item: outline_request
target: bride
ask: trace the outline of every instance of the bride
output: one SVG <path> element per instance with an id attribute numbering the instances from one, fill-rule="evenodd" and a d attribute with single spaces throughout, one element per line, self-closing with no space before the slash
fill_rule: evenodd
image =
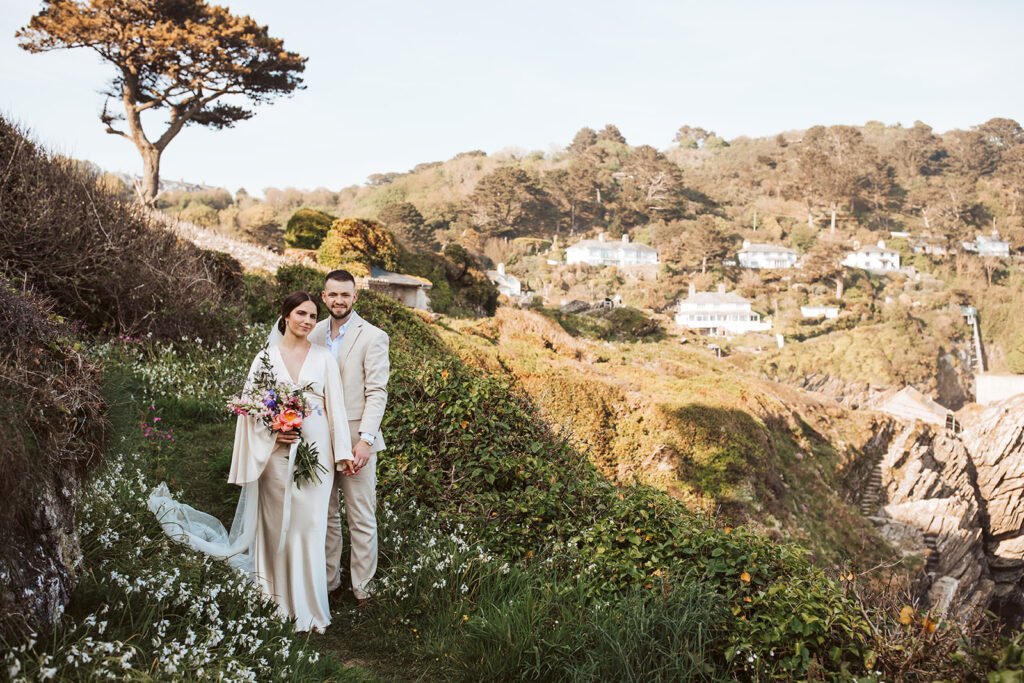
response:
<path id="1" fill-rule="evenodd" d="M 266 353 L 278 381 L 309 387 L 304 395 L 314 411 L 301 422 L 302 439 L 315 448 L 327 473 L 298 487 L 293 482 L 297 433 L 271 432 L 254 418 L 238 415 L 229 482 L 243 487 L 230 535 L 216 519 L 173 500 L 162 483 L 148 501 L 167 533 L 212 556 L 229 560 L 231 564 L 247 572 L 276 603 L 281 614 L 295 618 L 297 631 L 322 630 L 330 623 L 325 551 L 330 495 L 334 495 L 333 470 L 351 471 L 350 439 L 338 364 L 326 348 L 311 344 L 306 338 L 317 322 L 318 304 L 311 294 L 299 291 L 286 296 L 282 303 L 278 330 L 284 337 L 260 353 L 253 361 L 247 380 L 250 384 Z"/>

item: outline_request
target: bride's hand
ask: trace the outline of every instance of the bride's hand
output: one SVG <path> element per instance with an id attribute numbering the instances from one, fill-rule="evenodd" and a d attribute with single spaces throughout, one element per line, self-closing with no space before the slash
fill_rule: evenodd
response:
<path id="1" fill-rule="evenodd" d="M 278 444 L 289 445 L 296 443 L 298 440 L 299 436 L 298 432 L 286 432 L 278 431 L 276 434 L 276 441 Z"/>
<path id="2" fill-rule="evenodd" d="M 343 475 L 351 475 L 355 473 L 353 461 L 351 460 L 342 460 L 337 464 L 337 468 Z"/>

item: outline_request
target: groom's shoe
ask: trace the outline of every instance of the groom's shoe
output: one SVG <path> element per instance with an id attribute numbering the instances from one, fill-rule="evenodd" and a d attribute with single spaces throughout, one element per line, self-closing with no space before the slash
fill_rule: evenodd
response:
<path id="1" fill-rule="evenodd" d="M 370 598 L 366 597 L 367 598 L 356 598 L 357 608 L 360 614 L 360 615 L 364 615 L 369 604 Z"/>

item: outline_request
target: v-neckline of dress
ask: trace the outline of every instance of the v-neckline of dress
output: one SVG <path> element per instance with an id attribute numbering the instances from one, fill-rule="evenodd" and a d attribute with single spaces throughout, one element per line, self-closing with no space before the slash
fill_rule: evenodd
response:
<path id="1" fill-rule="evenodd" d="M 293 378 L 281 351 L 280 349 L 280 345 L 275 345 L 275 349 L 278 351 L 278 355 L 282 365 L 289 380 L 297 386 L 300 385 L 301 375 L 312 349 L 312 345 L 311 342 L 300 365 L 298 372 L 298 379 Z"/>

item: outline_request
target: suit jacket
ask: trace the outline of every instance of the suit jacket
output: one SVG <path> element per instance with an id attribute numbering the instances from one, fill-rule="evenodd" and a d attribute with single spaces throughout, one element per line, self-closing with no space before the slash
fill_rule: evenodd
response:
<path id="1" fill-rule="evenodd" d="M 387 384 L 390 370 L 389 353 L 389 337 L 384 331 L 366 321 L 353 311 L 337 356 L 341 373 L 345 404 L 353 439 L 357 439 L 360 433 L 373 434 L 375 438 L 370 452 L 384 450 L 385 444 L 380 429 L 387 400 Z M 331 317 L 319 322 L 308 338 L 311 343 L 326 346 Z"/>

